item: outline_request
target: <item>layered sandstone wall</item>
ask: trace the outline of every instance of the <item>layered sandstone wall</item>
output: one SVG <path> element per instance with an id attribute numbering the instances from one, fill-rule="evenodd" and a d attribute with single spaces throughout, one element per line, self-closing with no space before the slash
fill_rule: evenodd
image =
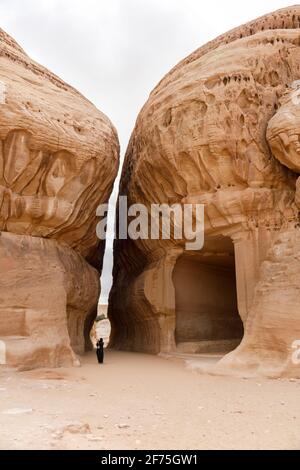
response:
<path id="1" fill-rule="evenodd" d="M 259 316 L 255 312 L 257 295 L 256 290 L 266 275 L 262 267 L 278 240 L 286 234 L 297 238 L 298 226 L 297 171 L 275 152 L 267 127 L 281 112 L 284 97 L 294 94 L 295 83 L 300 79 L 300 6 L 295 6 L 271 14 L 231 31 L 201 48 L 175 67 L 156 87 L 140 113 L 128 147 L 120 187 L 120 195 L 128 195 L 128 204 L 143 203 L 150 209 L 151 203 L 203 203 L 205 207 L 205 244 L 202 252 L 188 253 L 194 259 L 186 270 L 192 272 L 194 264 L 209 265 L 216 271 L 216 281 L 221 276 L 225 265 L 235 267 L 238 311 L 246 332 L 253 321 L 264 336 L 262 321 L 263 309 Z M 196 307 L 180 301 L 184 297 L 176 280 L 178 266 L 186 254 L 185 241 L 173 238 L 169 240 L 132 240 L 115 242 L 114 286 L 111 294 L 109 314 L 112 322 L 111 345 L 119 348 L 157 353 L 175 351 L 182 346 L 178 338 L 178 325 L 185 323 L 179 312 L 184 310 L 184 316 L 194 315 L 193 309 L 199 311 L 199 322 L 211 331 L 220 331 L 223 322 L 224 340 L 228 340 L 228 317 L 225 312 L 229 309 L 234 313 L 233 298 L 227 301 L 225 295 L 223 308 L 218 308 L 217 293 L 213 311 L 218 310 L 218 314 L 210 315 L 211 306 L 207 300 L 205 289 L 199 285 L 199 296 Z M 294 306 L 289 311 L 289 329 L 283 328 L 284 342 L 283 355 L 277 356 L 278 366 L 276 373 L 298 375 L 300 370 L 289 361 L 291 344 L 298 333 L 300 301 L 293 300 Z M 266 356 L 274 350 L 269 348 L 270 342 L 246 334 L 241 342 L 256 351 L 262 351 L 256 357 L 263 362 Z M 287 132 L 286 154 L 290 151 L 290 142 L 298 139 L 299 132 L 296 125 L 292 133 Z M 274 302 L 267 316 L 277 318 L 276 324 L 285 323 L 285 317 L 277 312 Z M 221 336 L 210 338 L 209 350 L 220 347 Z M 280 325 L 274 332 L 277 344 L 281 343 Z M 213 282 L 212 288 L 218 289 L 218 281 Z M 285 265 L 286 259 L 283 254 L 280 264 Z"/>
<path id="2" fill-rule="evenodd" d="M 108 201 L 118 169 L 119 147 L 116 131 L 105 115 L 79 93 L 49 71 L 30 59 L 11 37 L 0 31 L 0 235 L 0 340 L 6 345 L 7 363 L 21 366 L 60 365 L 76 362 L 74 351 L 79 353 L 84 351 L 87 333 L 96 314 L 99 291 L 99 274 L 101 270 L 104 245 L 96 236 L 96 210 L 99 205 Z"/>

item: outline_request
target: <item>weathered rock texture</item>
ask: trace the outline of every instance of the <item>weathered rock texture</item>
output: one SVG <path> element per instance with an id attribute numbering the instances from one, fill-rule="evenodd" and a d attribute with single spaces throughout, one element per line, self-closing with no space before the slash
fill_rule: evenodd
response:
<path id="1" fill-rule="evenodd" d="M 177 351 L 194 352 L 232 350 L 241 342 L 237 349 L 219 363 L 217 370 L 278 376 L 285 375 L 300 376 L 299 366 L 292 362 L 293 342 L 300 338 L 300 284 L 299 211 L 300 203 L 298 174 L 300 170 L 299 135 L 300 108 L 293 98 L 300 78 L 300 7 L 296 6 L 272 13 L 228 33 L 205 45 L 175 67 L 156 87 L 139 115 L 127 152 L 119 193 L 128 196 L 128 203 L 144 203 L 149 209 L 151 203 L 205 203 L 205 245 L 202 251 L 188 253 L 185 249 L 186 240 L 158 240 L 118 241 L 115 247 L 114 285 L 112 290 L 109 314 L 112 324 L 111 346 L 154 353 Z"/>
<path id="2" fill-rule="evenodd" d="M 46 69 L 32 61 L 10 37 L 0 30 L 0 281 L 0 341 L 5 344 L 7 364 L 27 367 L 72 364 L 76 359 L 74 352 L 81 354 L 88 343 L 88 333 L 96 313 L 99 293 L 99 273 L 101 269 L 104 244 L 99 242 L 96 235 L 96 209 L 99 204 L 108 200 L 118 166 L 118 141 L 116 133 L 108 119 L 80 94 Z"/>

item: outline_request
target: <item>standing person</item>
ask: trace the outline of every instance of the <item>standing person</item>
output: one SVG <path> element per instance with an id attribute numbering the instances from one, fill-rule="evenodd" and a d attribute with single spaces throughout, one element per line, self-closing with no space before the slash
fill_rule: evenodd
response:
<path id="1" fill-rule="evenodd" d="M 104 360 L 104 342 L 102 337 L 97 343 L 97 348 L 96 352 L 98 361 L 99 364 L 103 364 Z"/>

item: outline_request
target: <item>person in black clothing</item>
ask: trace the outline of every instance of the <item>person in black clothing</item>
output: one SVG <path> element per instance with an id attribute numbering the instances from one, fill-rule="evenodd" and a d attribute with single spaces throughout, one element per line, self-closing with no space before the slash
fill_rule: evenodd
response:
<path id="1" fill-rule="evenodd" d="M 103 364 L 104 360 L 104 342 L 102 337 L 97 343 L 97 348 L 96 352 L 98 361 L 99 364 Z"/>

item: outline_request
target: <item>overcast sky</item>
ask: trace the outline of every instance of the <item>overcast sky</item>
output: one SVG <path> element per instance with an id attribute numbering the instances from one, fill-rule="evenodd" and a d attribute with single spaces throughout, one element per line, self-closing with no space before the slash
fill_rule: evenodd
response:
<path id="1" fill-rule="evenodd" d="M 118 130 L 121 146 L 121 156 L 123 156 L 138 113 L 151 91 L 164 74 L 179 61 L 201 45 L 232 28 L 271 11 L 293 4 L 293 1 L 275 0 L 266 1 L 194 0 L 0 0 L 0 27 L 15 38 L 30 56 L 79 90 L 110 118 Z M 102 280 L 102 301 L 106 301 L 111 282 L 112 248 L 112 232 L 111 227 Z"/>

